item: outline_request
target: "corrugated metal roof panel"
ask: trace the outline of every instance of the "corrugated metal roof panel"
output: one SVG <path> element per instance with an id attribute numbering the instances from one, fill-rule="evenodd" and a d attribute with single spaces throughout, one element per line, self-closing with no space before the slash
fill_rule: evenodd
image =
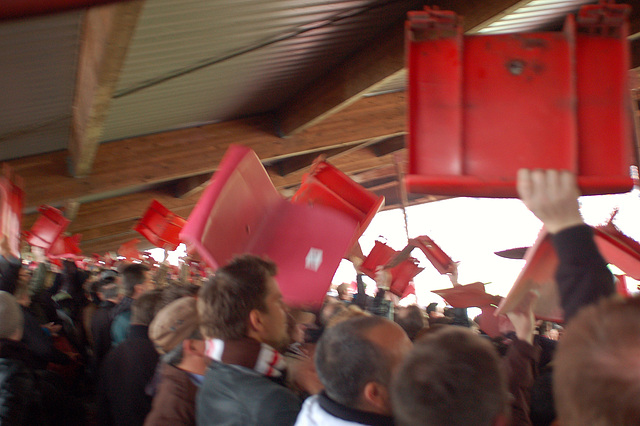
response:
<path id="1" fill-rule="evenodd" d="M 198 123 L 224 120 L 268 111 L 273 109 L 337 63 L 396 19 L 402 19 L 406 11 L 419 3 L 413 0 L 378 1 L 366 0 L 337 1 L 271 0 L 220 1 L 190 0 L 178 2 L 168 0 L 148 0 L 134 36 L 107 120 L 103 140 L 114 140 L 129 136 L 188 126 Z"/>
<path id="2" fill-rule="evenodd" d="M 0 160 L 59 150 L 67 147 L 71 122 L 71 107 L 75 86 L 76 68 L 80 26 L 83 13 L 77 11 L 67 13 L 37 17 L 24 20 L 0 22 L 0 104 L 12 106 L 0 112 Z"/>
<path id="3" fill-rule="evenodd" d="M 538 29 L 555 22 L 562 22 L 567 14 L 575 12 L 581 5 L 595 3 L 593 0 L 566 0 L 562 1 L 552 0 L 533 0 L 527 4 L 517 8 L 512 12 L 476 31 L 481 34 L 493 34 L 517 32 L 530 31 Z"/>

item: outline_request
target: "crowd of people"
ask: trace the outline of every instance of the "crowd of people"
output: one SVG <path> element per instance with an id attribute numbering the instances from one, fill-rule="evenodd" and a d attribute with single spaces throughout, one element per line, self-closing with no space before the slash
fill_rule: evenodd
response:
<path id="1" fill-rule="evenodd" d="M 640 356 L 640 300 L 614 298 L 614 280 L 594 242 L 593 232 L 580 217 L 575 176 L 567 172 L 521 170 L 517 179 L 520 197 L 551 234 L 559 259 L 556 280 L 565 318 L 564 328 L 537 324 L 532 311 L 536 298 L 533 293 L 504 319 L 510 325 L 499 338 L 490 339 L 462 309 L 439 313 L 437 307 L 396 307 L 385 296 L 385 273 L 381 270 L 376 297 L 366 295 L 360 276 L 355 297 L 339 285 L 337 297 L 328 296 L 318 313 L 285 306 L 277 281 L 277 265 L 265 258 L 244 254 L 207 276 L 184 267 L 183 272 L 146 262 L 84 265 L 66 259 L 59 268 L 43 260 L 29 263 L 12 251 L 3 235 L 0 244 L 0 424 L 15 425 L 440 425 L 640 425 Z"/>

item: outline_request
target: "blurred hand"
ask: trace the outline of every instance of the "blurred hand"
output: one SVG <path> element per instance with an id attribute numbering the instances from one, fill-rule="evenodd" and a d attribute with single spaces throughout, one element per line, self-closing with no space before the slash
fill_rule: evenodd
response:
<path id="1" fill-rule="evenodd" d="M 513 326 L 518 339 L 533 344 L 535 325 L 536 321 L 533 312 L 533 308 L 540 295 L 534 291 L 529 291 L 529 293 L 525 296 L 521 302 L 513 311 L 506 313 Z"/>
<path id="2" fill-rule="evenodd" d="M 42 327 L 46 329 L 50 332 L 52 336 L 56 336 L 61 331 L 62 327 L 61 325 L 53 323 L 54 322 L 50 322 L 46 324 L 43 324 Z"/>
<path id="3" fill-rule="evenodd" d="M 550 233 L 556 233 L 567 228 L 584 223 L 579 211 L 578 198 L 580 194 L 574 174 L 569 171 L 520 169 L 518 173 L 517 189 L 521 199 L 530 211 L 539 218 Z"/>
<path id="4" fill-rule="evenodd" d="M 378 288 L 379 289 L 389 290 L 391 283 L 391 274 L 389 270 L 384 268 L 381 264 L 376 270 L 375 275 L 375 281 Z"/>

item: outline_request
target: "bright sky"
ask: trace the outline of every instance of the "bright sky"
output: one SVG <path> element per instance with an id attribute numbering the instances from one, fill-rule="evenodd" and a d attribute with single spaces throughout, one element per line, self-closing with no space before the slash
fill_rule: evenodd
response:
<path id="1" fill-rule="evenodd" d="M 532 245 L 542 225 L 536 217 L 528 211 L 522 202 L 516 199 L 455 198 L 407 208 L 410 238 L 426 234 L 455 261 L 459 262 L 459 282 L 463 284 L 479 281 L 490 284 L 486 285 L 487 292 L 505 297 L 524 265 L 524 261 L 499 257 L 493 252 Z M 620 209 L 614 222 L 622 232 L 640 242 L 640 191 L 634 189 L 631 193 L 601 196 L 580 197 L 581 211 L 586 222 L 593 225 L 605 223 L 615 208 Z M 378 238 L 397 250 L 401 250 L 407 242 L 402 211 L 397 209 L 378 213 L 359 241 L 365 255 L 369 252 Z M 433 301 L 442 300 L 430 290 L 452 287 L 447 276 L 441 276 L 417 248 L 412 254 L 425 269 L 414 280 L 419 304 L 424 306 Z M 333 280 L 334 284 L 355 281 L 355 270 L 349 261 L 343 260 Z M 170 253 L 169 260 L 172 264 L 177 264 L 180 257 L 185 255 L 183 244 L 175 251 Z M 163 258 L 162 249 L 153 249 L 151 254 L 160 262 Z"/>
<path id="2" fill-rule="evenodd" d="M 542 224 L 524 205 L 519 199 L 454 198 L 407 208 L 410 238 L 426 234 L 455 261 L 459 261 L 459 282 L 463 284 L 479 281 L 487 283 L 485 291 L 505 297 L 524 265 L 524 260 L 506 259 L 496 255 L 495 252 L 513 248 L 530 246 L 534 243 Z M 592 225 L 606 223 L 615 208 L 620 208 L 614 222 L 622 232 L 640 242 L 640 193 L 637 189 L 629 193 L 603 196 L 581 197 L 580 201 L 582 214 L 586 222 Z M 360 240 L 364 255 L 370 251 L 379 235 L 394 249 L 401 250 L 407 242 L 402 211 L 400 209 L 378 213 Z M 416 248 L 412 253 L 425 269 L 414 279 L 419 305 L 442 300 L 430 290 L 452 287 L 447 276 L 441 276 L 420 251 Z M 355 280 L 355 270 L 349 261 L 343 261 L 332 283 L 350 282 Z"/>

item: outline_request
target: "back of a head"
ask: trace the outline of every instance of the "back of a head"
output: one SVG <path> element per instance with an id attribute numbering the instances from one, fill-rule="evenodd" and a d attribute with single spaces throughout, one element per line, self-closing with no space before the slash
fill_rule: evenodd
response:
<path id="1" fill-rule="evenodd" d="M 396 312 L 394 320 L 403 328 L 411 340 L 414 340 L 420 330 L 422 330 L 425 326 L 421 308 L 416 305 L 412 305 L 398 309 Z"/>
<path id="2" fill-rule="evenodd" d="M 387 320 L 376 316 L 360 316 L 339 323 L 332 327 L 325 330 L 318 343 L 315 354 L 316 370 L 328 396 L 334 400 L 349 407 L 357 407 L 363 390 L 367 383 L 373 381 L 385 385 L 390 384 L 390 359 L 379 347 L 365 337 L 368 331 L 387 322 Z M 368 365 L 362 366 L 365 359 Z"/>
<path id="3" fill-rule="evenodd" d="M 583 309 L 570 321 L 558 345 L 554 360 L 554 394 L 559 420 L 563 426 L 585 425 L 612 426 L 640 425 L 640 341 L 640 298 L 634 298 L 625 300 L 609 299 Z"/>
<path id="4" fill-rule="evenodd" d="M 131 296 L 134 292 L 135 286 L 144 283 L 146 276 L 146 272 L 150 270 L 148 267 L 142 264 L 132 264 L 125 267 L 122 271 L 122 280 L 125 296 Z"/>
<path id="5" fill-rule="evenodd" d="M 0 338 L 5 339 L 11 339 L 18 338 L 18 341 L 22 333 L 24 321 L 22 310 L 18 304 L 15 297 L 9 293 L 4 291 L 0 291 Z"/>
<path id="6" fill-rule="evenodd" d="M 345 283 L 341 283 L 343 284 L 338 285 L 336 289 L 337 292 L 339 297 L 342 296 L 348 296 L 349 290 L 349 284 Z"/>
<path id="7" fill-rule="evenodd" d="M 272 262 L 253 255 L 244 255 L 234 259 L 227 265 L 218 269 L 213 277 L 200 289 L 197 306 L 201 321 L 201 329 L 204 337 L 226 339 L 239 339 L 247 335 L 247 324 L 250 312 L 255 309 L 262 311 L 266 309 L 265 301 L 268 290 L 268 279 L 275 276 L 277 271 L 276 265 Z"/>
<path id="8" fill-rule="evenodd" d="M 131 325 L 143 325 L 148 326 L 154 318 L 160 307 L 162 299 L 162 291 L 158 290 L 153 290 L 143 294 L 137 299 L 133 303 L 131 307 Z"/>
<path id="9" fill-rule="evenodd" d="M 447 426 L 490 426 L 501 415 L 507 411 L 508 392 L 506 380 L 498 355 L 489 342 L 465 328 L 450 326 L 446 326 L 417 340 L 412 351 L 405 359 L 393 382 L 391 395 L 396 424 L 406 426 L 420 425 Z"/>

